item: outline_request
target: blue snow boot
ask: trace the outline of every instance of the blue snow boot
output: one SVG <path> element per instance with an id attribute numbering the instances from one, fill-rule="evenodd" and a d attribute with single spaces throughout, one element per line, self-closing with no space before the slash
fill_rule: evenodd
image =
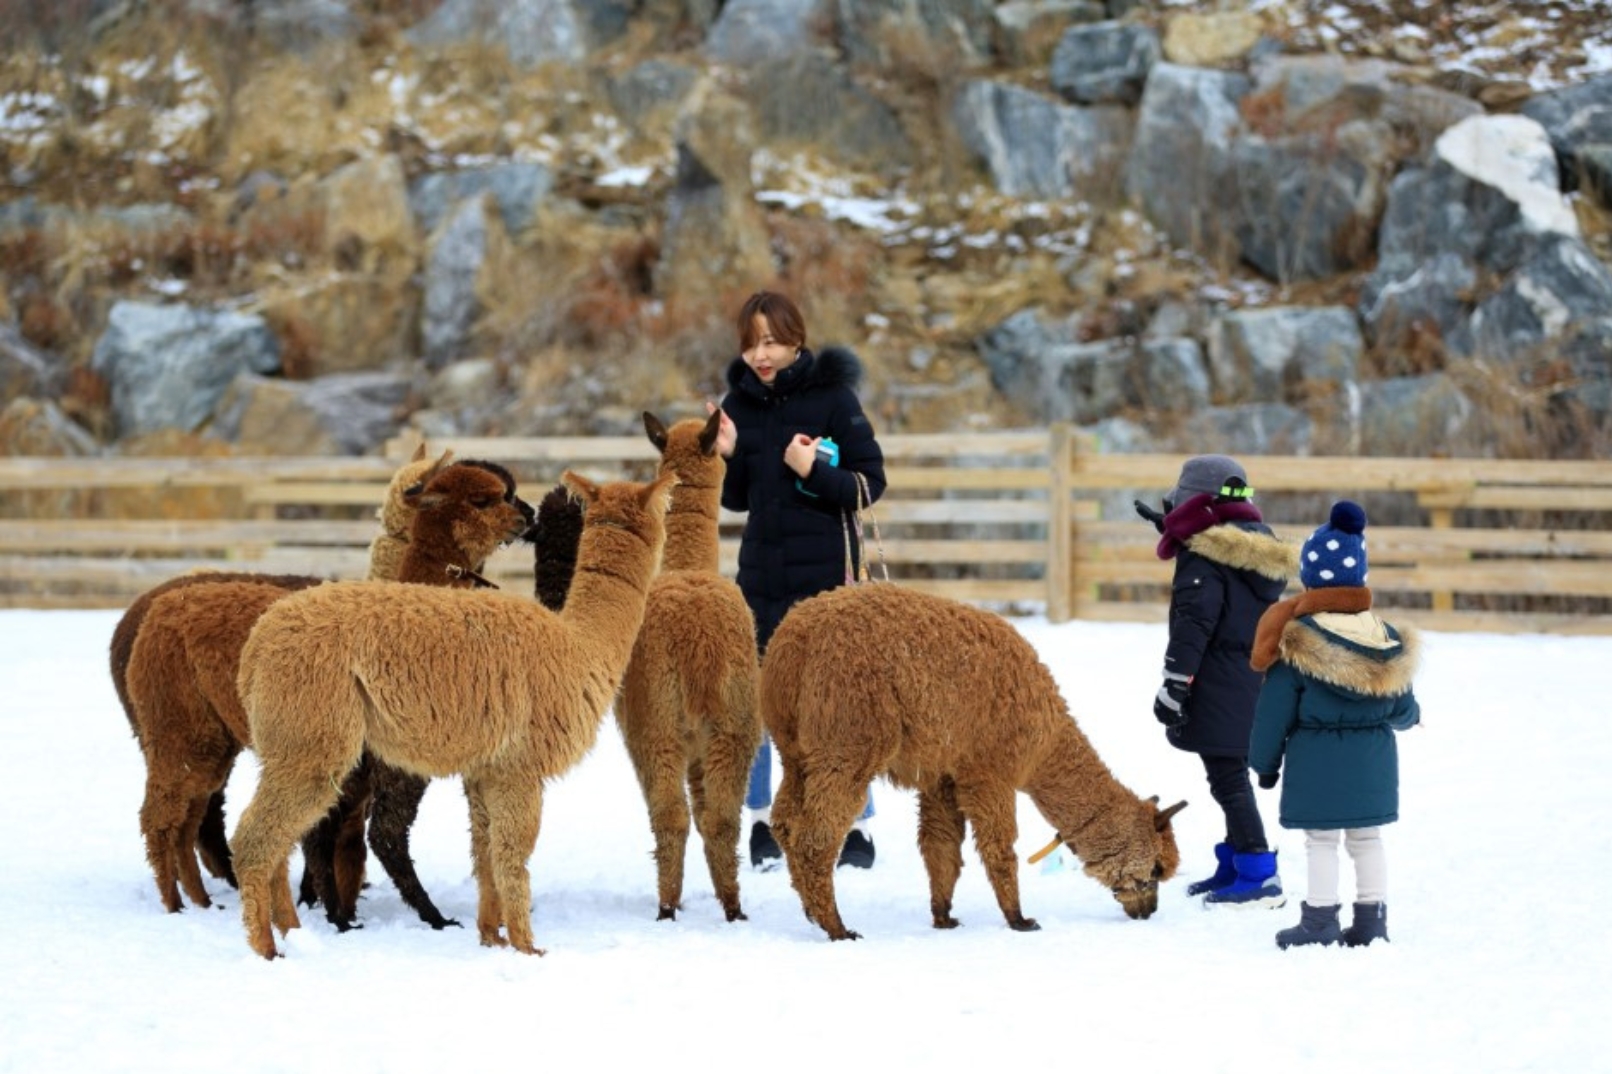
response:
<path id="1" fill-rule="evenodd" d="M 1313 906 L 1307 903 L 1301 903 L 1301 919 L 1298 925 L 1278 932 L 1275 937 L 1278 948 L 1285 949 L 1295 946 L 1316 945 L 1334 945 L 1342 942 L 1342 933 L 1339 923 L 1339 907 L 1335 905 L 1324 907 Z"/>
<path id="2" fill-rule="evenodd" d="M 1386 905 L 1381 902 L 1355 902 L 1353 906 L 1353 923 L 1342 932 L 1342 941 L 1349 947 L 1365 946 L 1377 939 L 1389 942 L 1386 926 Z"/>
<path id="3" fill-rule="evenodd" d="M 1225 887 L 1204 896 L 1205 907 L 1228 906 L 1242 908 L 1251 907 L 1280 908 L 1286 901 L 1277 871 L 1276 851 L 1265 851 L 1252 853 L 1237 853 L 1232 856 L 1237 878 Z"/>
<path id="4" fill-rule="evenodd" d="M 1236 869 L 1233 861 L 1234 850 L 1230 843 L 1222 842 L 1215 845 L 1214 850 L 1217 866 L 1213 876 L 1189 884 L 1186 890 L 1188 896 L 1200 896 L 1225 888 L 1236 879 Z"/>

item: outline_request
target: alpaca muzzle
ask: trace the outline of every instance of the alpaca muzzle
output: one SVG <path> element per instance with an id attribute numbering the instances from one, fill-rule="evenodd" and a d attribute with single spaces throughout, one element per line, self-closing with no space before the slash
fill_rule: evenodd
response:
<path id="1" fill-rule="evenodd" d="M 1147 920 L 1158 909 L 1158 880 L 1146 880 L 1128 884 L 1118 885 L 1111 889 L 1113 895 L 1123 908 L 1129 918 L 1139 920 Z"/>

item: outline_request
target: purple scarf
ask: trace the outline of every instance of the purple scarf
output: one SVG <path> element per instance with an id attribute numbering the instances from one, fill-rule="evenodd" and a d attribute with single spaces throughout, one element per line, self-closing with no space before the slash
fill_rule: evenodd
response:
<path id="1" fill-rule="evenodd" d="M 1160 560 L 1171 560 L 1182 550 L 1191 537 L 1219 524 L 1245 521 L 1262 522 L 1262 515 L 1252 503 L 1244 500 L 1231 500 L 1216 502 L 1215 497 L 1207 493 L 1198 493 L 1173 509 L 1164 517 L 1163 534 L 1155 552 Z"/>

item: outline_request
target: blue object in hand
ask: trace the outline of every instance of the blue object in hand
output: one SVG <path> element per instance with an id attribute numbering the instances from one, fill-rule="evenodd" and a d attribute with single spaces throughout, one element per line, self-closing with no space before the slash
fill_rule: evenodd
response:
<path id="1" fill-rule="evenodd" d="M 838 466 L 839 458 L 839 447 L 830 437 L 822 437 L 816 447 L 816 463 L 831 466 Z M 805 488 L 802 479 L 797 478 L 796 487 L 806 495 L 816 497 L 817 493 L 812 493 Z"/>

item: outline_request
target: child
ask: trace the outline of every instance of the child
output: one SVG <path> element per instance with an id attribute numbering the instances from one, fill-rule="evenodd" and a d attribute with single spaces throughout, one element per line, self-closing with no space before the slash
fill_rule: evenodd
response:
<path id="1" fill-rule="evenodd" d="M 1419 638 L 1410 628 L 1397 629 L 1374 615 L 1367 574 L 1364 510 L 1355 503 L 1340 500 L 1332 507 L 1329 523 L 1317 529 L 1300 550 L 1300 578 L 1306 592 L 1271 607 L 1260 620 L 1250 664 L 1267 675 L 1259 696 L 1248 758 L 1262 788 L 1275 787 L 1285 754 L 1287 771 L 1280 802 L 1280 825 L 1305 830 L 1309 882 L 1299 924 L 1275 934 L 1279 948 L 1317 944 L 1367 945 L 1378 938 L 1386 941 L 1386 862 L 1379 829 L 1398 817 L 1398 770 L 1395 732 L 1419 723 L 1419 707 L 1411 688 L 1419 653 Z M 1339 930 L 1339 833 L 1355 867 L 1357 894 L 1350 927 Z"/>
<path id="2" fill-rule="evenodd" d="M 1212 796 L 1224 815 L 1225 838 L 1214 847 L 1217 868 L 1213 874 L 1188 886 L 1187 895 L 1204 897 L 1206 906 L 1279 907 L 1285 903 L 1273 849 L 1269 846 L 1248 772 L 1248 744 L 1261 678 L 1247 663 L 1259 617 L 1280 597 L 1295 569 L 1293 549 L 1273 536 L 1254 504 L 1244 468 L 1225 455 L 1200 455 L 1187 460 L 1161 514 L 1138 501 L 1137 510 L 1160 530 L 1159 559 L 1175 560 L 1162 684 L 1152 706 L 1172 746 L 1200 755 Z"/>

